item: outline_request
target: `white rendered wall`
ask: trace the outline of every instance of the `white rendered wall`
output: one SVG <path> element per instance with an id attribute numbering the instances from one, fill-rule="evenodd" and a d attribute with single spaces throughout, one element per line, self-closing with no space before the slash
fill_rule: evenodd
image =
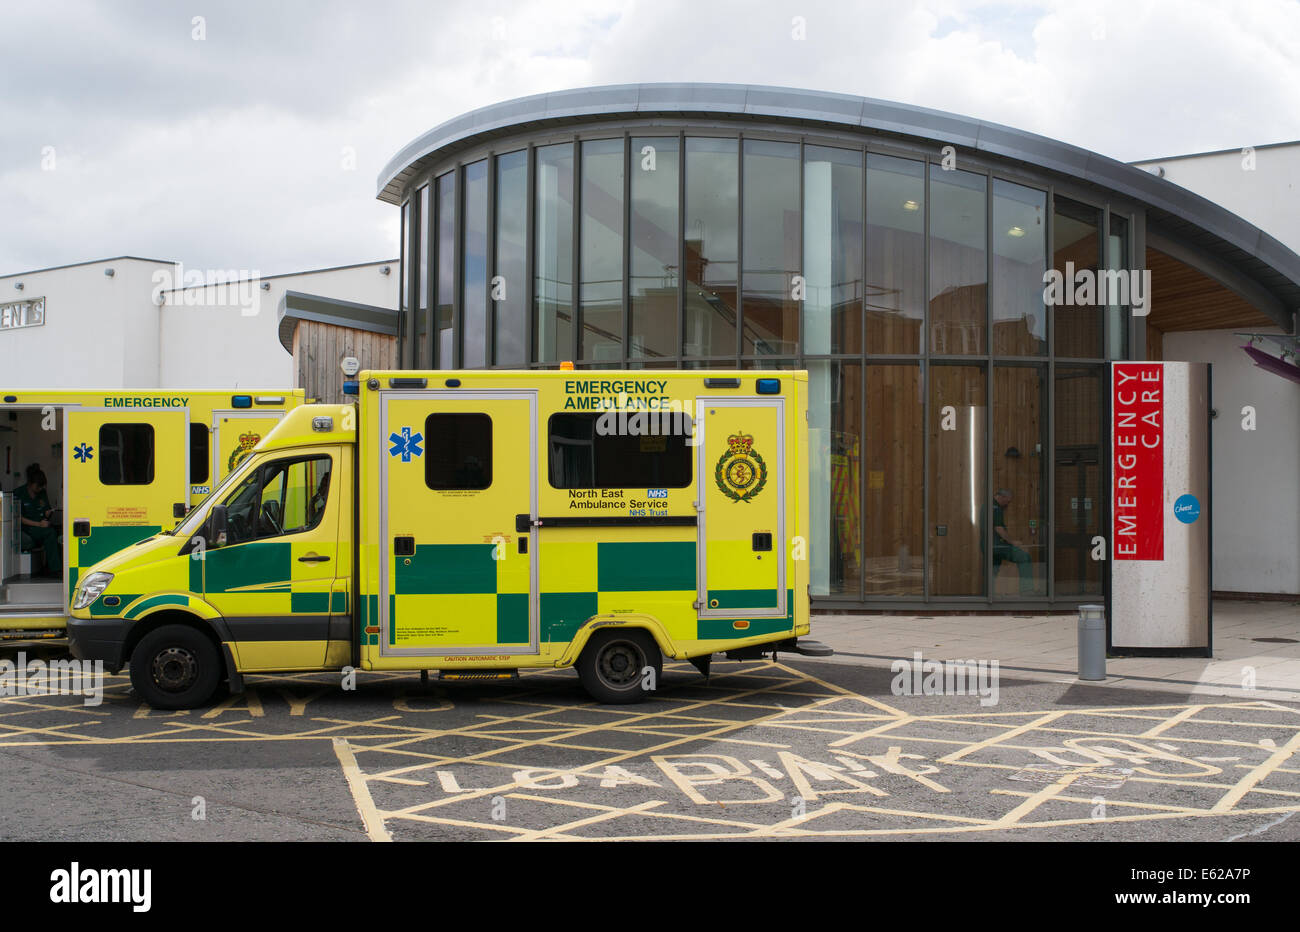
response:
<path id="1" fill-rule="evenodd" d="M 171 264 L 122 258 L 46 271 L 0 276 L 0 303 L 45 297 L 45 325 L 0 332 L 0 384 L 6 389 L 62 388 L 71 389 L 158 388 L 158 308 L 148 302 L 151 277 L 155 271 L 169 268 Z M 111 278 L 104 273 L 109 267 L 115 272 Z M 14 286 L 23 283 L 21 292 Z"/>
<path id="2" fill-rule="evenodd" d="M 246 285 L 222 288 L 189 288 L 166 293 L 158 336 L 163 347 L 159 387 L 202 389 L 290 389 L 294 382 L 293 359 L 278 340 L 278 309 L 286 290 L 395 309 L 398 301 L 399 268 L 395 260 L 344 268 L 263 278 L 269 289 Z M 380 271 L 389 266 L 390 275 Z"/>
<path id="3" fill-rule="evenodd" d="M 1300 188 L 1296 185 L 1300 174 L 1300 142 L 1253 150 L 1253 169 L 1250 154 L 1237 150 L 1226 152 L 1132 163 L 1138 167 L 1149 170 L 1165 168 L 1164 178 L 1216 203 L 1265 231 L 1296 252 L 1300 252 Z"/>
<path id="4" fill-rule="evenodd" d="M 1257 368 L 1240 348 L 1244 340 L 1230 331 L 1167 332 L 1164 336 L 1164 359 L 1211 362 L 1212 404 L 1219 414 L 1212 427 L 1213 551 L 1212 588 L 1220 591 L 1300 594 L 1300 385 Z M 1256 430 L 1242 430 L 1243 408 L 1249 405 L 1255 408 Z"/>

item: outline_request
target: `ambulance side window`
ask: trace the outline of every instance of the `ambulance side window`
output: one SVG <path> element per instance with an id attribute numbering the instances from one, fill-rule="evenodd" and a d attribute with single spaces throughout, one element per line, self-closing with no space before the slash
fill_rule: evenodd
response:
<path id="1" fill-rule="evenodd" d="M 551 415 L 548 424 L 548 470 L 551 487 L 558 489 L 612 488 L 686 488 L 692 483 L 693 448 L 686 445 L 692 429 L 690 416 L 678 413 L 633 423 L 630 419 L 606 418 L 594 413 L 562 413 Z M 606 432 L 611 420 L 613 432 Z"/>
<path id="2" fill-rule="evenodd" d="M 440 413 L 430 415 L 425 421 L 425 484 L 432 490 L 484 490 L 492 485 L 492 420 L 486 413 Z"/>
<path id="3" fill-rule="evenodd" d="M 151 424 L 131 423 L 103 424 L 99 430 L 99 478 L 102 485 L 147 485 L 152 483 L 154 478 L 154 428 Z"/>
<path id="4" fill-rule="evenodd" d="M 227 545 L 273 537 L 309 531 L 317 527 L 323 517 L 328 499 L 332 459 L 326 456 L 279 460 L 265 464 L 247 477 L 227 500 Z"/>
<path id="5" fill-rule="evenodd" d="M 208 481 L 210 469 L 210 436 L 208 428 L 202 424 L 190 424 L 190 484 L 202 484 Z"/>

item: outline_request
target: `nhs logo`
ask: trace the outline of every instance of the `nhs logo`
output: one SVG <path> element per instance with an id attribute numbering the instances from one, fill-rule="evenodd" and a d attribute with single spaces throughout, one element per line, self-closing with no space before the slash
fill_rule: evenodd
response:
<path id="1" fill-rule="evenodd" d="M 650 499 L 668 499 L 668 494 L 667 489 L 649 489 L 646 496 Z"/>

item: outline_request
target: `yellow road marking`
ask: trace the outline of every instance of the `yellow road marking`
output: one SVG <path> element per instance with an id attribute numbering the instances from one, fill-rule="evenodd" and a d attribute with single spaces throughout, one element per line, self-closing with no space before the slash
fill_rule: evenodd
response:
<path id="1" fill-rule="evenodd" d="M 1232 809 L 1240 799 L 1253 789 L 1277 767 L 1291 757 L 1300 747 L 1300 731 L 1297 731 L 1286 744 L 1278 748 L 1263 762 L 1248 773 L 1227 793 L 1219 801 L 1213 808 L 1214 812 L 1221 813 Z"/>
<path id="2" fill-rule="evenodd" d="M 375 805 L 348 741 L 341 738 L 333 738 L 332 745 L 340 764 L 367 834 L 371 841 L 392 841 L 391 835 L 385 827 L 383 817 Z"/>

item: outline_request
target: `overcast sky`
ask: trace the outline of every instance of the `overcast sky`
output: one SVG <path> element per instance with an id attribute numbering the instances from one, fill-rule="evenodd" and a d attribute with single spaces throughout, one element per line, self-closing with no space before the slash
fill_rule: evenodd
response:
<path id="1" fill-rule="evenodd" d="M 6 0 L 0 24 L 0 274 L 125 254 L 183 261 L 188 268 L 245 269 L 271 274 L 395 257 L 398 209 L 375 200 L 377 174 L 399 148 L 434 125 L 475 107 L 520 96 L 579 86 L 656 81 L 695 81 L 769 84 L 847 93 L 947 110 L 1054 137 L 1124 160 L 1300 139 L 1300 4 L 1291 0 L 1119 0 L 980 3 L 955 0 L 753 0 L 731 3 L 691 0 L 475 2 L 145 2 L 16 4 Z M 800 16 L 806 39 L 794 38 Z"/>

